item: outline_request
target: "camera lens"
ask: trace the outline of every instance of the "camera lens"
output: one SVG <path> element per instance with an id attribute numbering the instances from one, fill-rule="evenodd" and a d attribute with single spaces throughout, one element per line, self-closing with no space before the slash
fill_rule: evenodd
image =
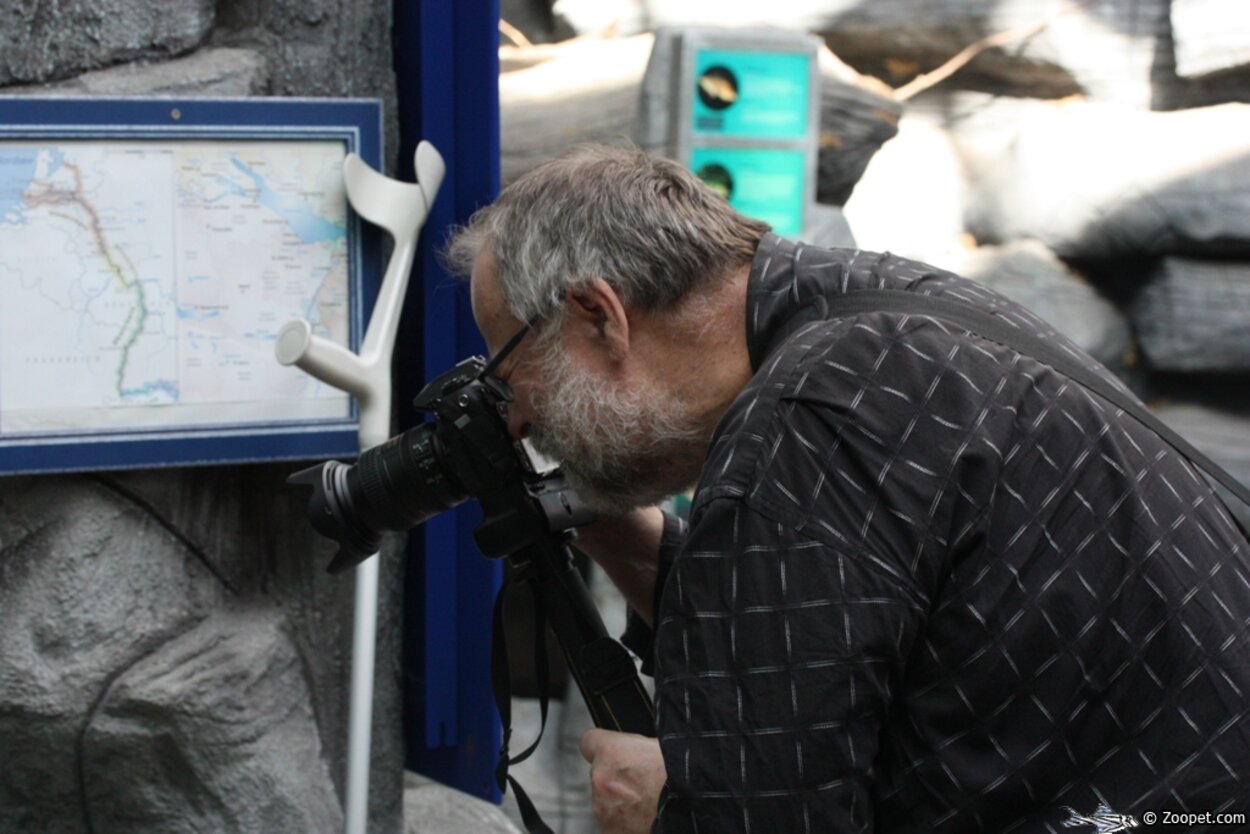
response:
<path id="1" fill-rule="evenodd" d="M 287 483 L 312 487 L 313 495 L 308 506 L 309 520 L 317 532 L 340 543 L 341 548 L 329 567 L 329 573 L 338 573 L 359 563 L 378 550 L 382 531 L 404 531 L 434 515 L 456 506 L 467 498 L 467 493 L 443 466 L 441 445 L 432 426 L 427 424 L 414 428 L 362 454 L 354 465 L 333 461 L 293 474 Z"/>
<path id="2" fill-rule="evenodd" d="M 467 492 L 454 482 L 441 459 L 439 445 L 434 428 L 429 425 L 422 425 L 397 436 L 361 455 L 357 462 L 346 475 L 345 483 L 357 516 L 363 523 L 376 530 L 406 530 L 434 515 L 455 506 L 467 498 Z"/>

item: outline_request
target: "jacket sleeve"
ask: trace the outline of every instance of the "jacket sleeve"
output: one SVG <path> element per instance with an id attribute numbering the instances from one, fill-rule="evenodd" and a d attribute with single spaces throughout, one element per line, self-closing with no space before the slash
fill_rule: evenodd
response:
<path id="1" fill-rule="evenodd" d="M 673 564 L 657 619 L 657 724 L 668 777 L 655 829 L 660 832 L 729 831 L 872 831 L 871 782 L 882 728 L 906 657 L 924 611 L 907 585 L 836 541 L 817 540 L 734 498 L 715 498 L 699 509 L 683 548 Z"/>
<path id="2" fill-rule="evenodd" d="M 651 612 L 658 612 L 665 583 L 677 554 L 685 543 L 688 527 L 685 521 L 678 516 L 665 512 L 663 529 L 657 563 L 657 572 Z M 654 675 L 654 631 L 631 606 L 626 613 L 626 628 L 621 637 L 621 642 L 642 660 L 641 672 L 648 675 Z"/>

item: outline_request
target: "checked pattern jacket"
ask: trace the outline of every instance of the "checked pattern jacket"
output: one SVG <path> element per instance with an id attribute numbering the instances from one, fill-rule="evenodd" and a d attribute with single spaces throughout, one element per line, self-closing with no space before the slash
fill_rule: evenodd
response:
<path id="1" fill-rule="evenodd" d="M 662 548 L 654 635 L 633 624 L 628 640 L 654 663 L 658 732 L 668 776 L 655 829 L 661 832 L 1060 832 L 1071 813 L 1090 813 L 1100 806 L 1131 816 L 1149 809 L 1250 811 L 1250 546 L 1202 475 L 1153 433 L 1047 365 L 935 319 L 880 313 L 827 321 L 824 299 L 859 289 L 900 289 L 969 301 L 1056 344 L 1113 381 L 1114 377 L 1038 317 L 973 282 L 894 256 L 802 246 L 768 235 L 750 270 L 746 327 L 755 375 L 718 426 L 693 502 L 689 526 L 669 518 Z"/>

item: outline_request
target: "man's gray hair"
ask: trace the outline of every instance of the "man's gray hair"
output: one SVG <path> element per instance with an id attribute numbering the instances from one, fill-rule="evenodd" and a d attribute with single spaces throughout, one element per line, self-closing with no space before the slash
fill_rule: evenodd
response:
<path id="1" fill-rule="evenodd" d="M 768 226 L 738 213 L 686 168 L 638 149 L 585 144 L 539 166 L 508 186 L 493 204 L 476 212 L 467 225 L 455 234 L 444 253 L 451 269 L 469 276 L 474 258 L 488 246 L 495 259 L 504 300 L 512 314 L 521 321 L 561 320 L 566 294 L 602 277 L 629 305 L 648 310 L 672 307 L 750 261 Z"/>

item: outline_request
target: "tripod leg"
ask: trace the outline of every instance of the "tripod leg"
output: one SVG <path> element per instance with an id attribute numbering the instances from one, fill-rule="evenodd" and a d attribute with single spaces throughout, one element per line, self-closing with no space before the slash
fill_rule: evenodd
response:
<path id="1" fill-rule="evenodd" d="M 537 603 L 543 607 L 550 626 L 565 656 L 571 673 L 588 706 L 592 719 L 597 727 L 655 737 L 654 712 L 650 697 L 639 678 L 631 655 L 618 641 L 609 636 L 580 574 L 575 568 L 565 546 L 559 555 L 545 554 L 553 557 L 545 564 L 531 559 L 529 567 L 533 571 L 525 579 L 533 585 Z"/>

